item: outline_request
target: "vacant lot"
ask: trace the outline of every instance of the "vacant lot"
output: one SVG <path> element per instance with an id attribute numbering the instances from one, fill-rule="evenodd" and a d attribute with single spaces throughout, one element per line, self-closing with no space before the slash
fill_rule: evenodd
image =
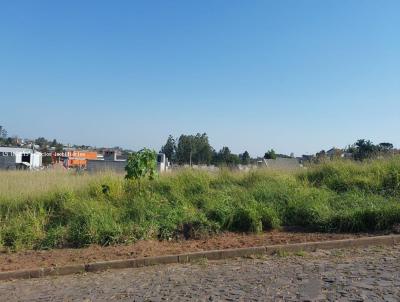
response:
<path id="1" fill-rule="evenodd" d="M 90 244 L 106 245 L 131 242 L 141 239 L 155 238 L 159 239 L 194 238 L 209 236 L 222 231 L 243 232 L 256 232 L 288 226 L 300 226 L 309 230 L 327 232 L 357 232 L 389 230 L 400 221 L 400 158 L 388 160 L 378 160 L 370 162 L 356 163 L 348 161 L 327 163 L 297 172 L 271 171 L 262 170 L 246 173 L 226 171 L 211 173 L 188 170 L 160 177 L 153 181 L 144 181 L 139 188 L 137 183 L 124 180 L 122 175 L 106 174 L 92 175 L 69 173 L 64 171 L 36 172 L 0 172 L 0 246 L 14 250 L 29 249 L 44 249 L 62 247 L 80 247 Z"/>

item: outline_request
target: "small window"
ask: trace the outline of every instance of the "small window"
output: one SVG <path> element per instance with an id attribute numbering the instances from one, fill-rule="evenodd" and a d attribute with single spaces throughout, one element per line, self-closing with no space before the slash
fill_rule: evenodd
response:
<path id="1" fill-rule="evenodd" d="M 22 162 L 25 162 L 30 163 L 30 154 L 28 153 L 23 153 L 22 156 Z"/>

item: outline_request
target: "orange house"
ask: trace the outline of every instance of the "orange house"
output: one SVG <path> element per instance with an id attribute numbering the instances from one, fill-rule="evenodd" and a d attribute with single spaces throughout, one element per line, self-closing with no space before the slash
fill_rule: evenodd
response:
<path id="1" fill-rule="evenodd" d="M 97 152 L 87 151 L 65 151 L 60 153 L 54 152 L 52 154 L 52 160 L 53 164 L 55 163 L 62 162 L 64 167 L 67 168 L 86 168 L 88 158 L 89 159 L 97 159 Z"/>

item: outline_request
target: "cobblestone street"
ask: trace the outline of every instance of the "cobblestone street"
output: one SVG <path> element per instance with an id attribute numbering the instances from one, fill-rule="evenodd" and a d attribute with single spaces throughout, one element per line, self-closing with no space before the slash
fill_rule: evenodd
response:
<path id="1" fill-rule="evenodd" d="M 128 269 L 68 276 L 4 282 L 0 283 L 0 301 L 172 301 L 303 301 L 400 301 L 400 245 L 393 247 L 375 247 L 353 250 L 349 249 L 325 251 L 320 250 L 312 253 L 300 253 L 296 255 L 278 255 L 252 259 L 236 259 L 212 262 L 204 260 L 194 264 L 156 266 L 137 269 Z"/>

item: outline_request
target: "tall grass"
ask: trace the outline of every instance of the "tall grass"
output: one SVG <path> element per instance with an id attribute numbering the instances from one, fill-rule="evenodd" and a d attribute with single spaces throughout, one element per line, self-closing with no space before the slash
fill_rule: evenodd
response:
<path id="1" fill-rule="evenodd" d="M 400 158 L 388 160 L 378 160 L 365 163 L 356 163 L 348 161 L 328 162 L 302 171 L 292 172 L 260 170 L 247 173 L 233 172 L 226 170 L 216 173 L 188 170 L 161 176 L 154 181 L 144 181 L 141 193 L 134 182 L 125 180 L 122 175 L 108 174 L 95 175 L 68 173 L 64 171 L 30 172 L 0 172 L 0 246 L 13 249 L 43 249 L 59 247 L 81 247 L 92 243 L 104 245 L 124 243 L 146 238 L 170 239 L 175 238 L 197 238 L 228 230 L 236 232 L 258 232 L 283 226 L 300 226 L 313 230 L 332 232 L 349 232 L 390 230 L 394 224 L 400 223 Z"/>
<path id="2" fill-rule="evenodd" d="M 62 170 L 47 170 L 43 171 L 0 171 L 0 201 L 8 200 L 19 201 L 24 201 L 46 194 L 50 192 L 66 190 L 74 190 L 85 187 L 90 182 L 98 177 L 98 175 L 85 174 Z"/>

